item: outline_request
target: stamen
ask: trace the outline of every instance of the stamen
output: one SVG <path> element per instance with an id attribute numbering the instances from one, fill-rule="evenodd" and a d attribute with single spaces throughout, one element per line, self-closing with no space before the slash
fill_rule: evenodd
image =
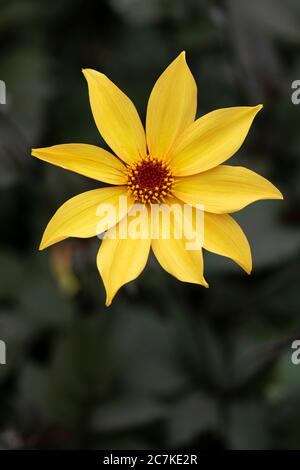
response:
<path id="1" fill-rule="evenodd" d="M 150 203 L 154 204 L 164 202 L 166 196 L 170 195 L 174 179 L 170 169 L 166 163 L 152 156 L 148 156 L 143 158 L 138 162 L 127 167 L 128 183 L 127 181 L 128 188 L 133 195 L 136 201 L 144 204 L 146 203 Z"/>

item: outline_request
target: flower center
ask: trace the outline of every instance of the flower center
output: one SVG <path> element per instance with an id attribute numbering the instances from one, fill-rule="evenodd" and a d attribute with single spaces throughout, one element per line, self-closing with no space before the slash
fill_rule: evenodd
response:
<path id="1" fill-rule="evenodd" d="M 166 196 L 170 195 L 174 179 L 171 172 L 167 164 L 151 156 L 148 156 L 143 158 L 138 162 L 128 166 L 127 168 L 128 180 L 128 187 L 137 202 L 144 203 L 150 203 L 154 204 L 163 202 Z"/>

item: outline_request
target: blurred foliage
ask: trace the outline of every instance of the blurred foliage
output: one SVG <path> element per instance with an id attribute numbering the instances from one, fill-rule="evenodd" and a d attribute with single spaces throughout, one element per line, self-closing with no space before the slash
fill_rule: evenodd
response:
<path id="1" fill-rule="evenodd" d="M 7 365 L 0 367 L 0 448 L 136 448 L 262 449 L 300 448 L 300 368 L 291 363 L 291 341 L 300 337 L 300 233 L 300 138 L 299 130 L 300 108 L 291 104 L 291 82 L 300 78 L 300 4 L 298 0 L 207 1 L 203 0 L 112 0 L 101 1 L 65 0 L 46 3 L 40 0 L 2 0 L 0 22 L 0 78 L 7 84 L 7 105 L 0 105 L 0 212 L 1 222 L 0 269 L 0 338 L 7 342 Z M 36 251 L 46 223 L 59 205 L 72 196 L 95 186 L 95 182 L 30 159 L 30 148 L 66 142 L 83 142 L 104 145 L 93 122 L 81 67 L 93 67 L 109 75 L 135 102 L 143 117 L 152 84 L 167 64 L 183 49 L 187 50 L 188 60 L 199 87 L 199 114 L 224 106 L 265 104 L 247 141 L 234 160 L 271 178 L 285 194 L 285 202 L 261 202 L 236 215 L 248 234 L 253 249 L 254 271 L 250 278 L 230 261 L 205 253 L 205 269 L 210 289 L 180 283 L 169 277 L 152 258 L 141 277 L 121 290 L 110 309 L 104 308 L 104 291 L 95 264 L 98 240 L 67 240 L 43 253 Z"/>

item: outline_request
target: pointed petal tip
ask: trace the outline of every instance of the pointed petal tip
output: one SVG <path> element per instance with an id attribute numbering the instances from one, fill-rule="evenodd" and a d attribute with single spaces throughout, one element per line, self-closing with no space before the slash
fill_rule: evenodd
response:
<path id="1" fill-rule="evenodd" d="M 175 60 L 176 61 L 187 65 L 186 56 L 186 52 L 184 49 L 177 57 Z"/>
<path id="2" fill-rule="evenodd" d="M 83 68 L 82 71 L 83 74 L 88 81 L 88 78 L 91 79 L 96 77 L 98 80 L 101 76 L 103 78 L 107 78 L 105 74 L 94 69 L 88 68 Z"/>
<path id="3" fill-rule="evenodd" d="M 284 198 L 283 193 L 282 195 L 281 191 L 276 188 L 277 190 L 277 197 L 278 195 L 277 199 L 283 200 Z"/>
<path id="4" fill-rule="evenodd" d="M 43 156 L 43 151 L 47 150 L 47 147 L 43 148 L 32 148 L 31 151 L 31 156 L 39 158 Z"/>
<path id="5" fill-rule="evenodd" d="M 202 277 L 199 281 L 199 285 L 200 285 L 206 288 L 209 288 L 209 285 L 204 277 Z"/>
<path id="6" fill-rule="evenodd" d="M 252 257 L 247 264 L 245 263 L 237 263 L 245 272 L 247 275 L 251 275 L 252 273 L 253 266 L 252 265 Z"/>
<path id="7" fill-rule="evenodd" d="M 93 78 L 93 75 L 95 71 L 94 70 L 89 68 L 84 68 L 86 69 L 82 69 L 82 72 L 86 80 Z"/>
<path id="8" fill-rule="evenodd" d="M 283 194 L 281 192 L 276 186 L 272 185 L 273 189 L 272 196 L 271 194 L 270 199 L 283 200 L 284 198 Z"/>
<path id="9" fill-rule="evenodd" d="M 259 112 L 264 107 L 263 104 L 260 104 L 253 106 L 248 108 L 250 112 L 254 113 L 254 116 L 256 116 Z"/>
<path id="10" fill-rule="evenodd" d="M 88 75 L 89 75 L 89 71 L 92 70 L 87 68 L 82 68 L 81 70 L 85 78 L 87 79 Z"/>
<path id="11" fill-rule="evenodd" d="M 106 298 L 105 305 L 106 307 L 110 307 L 114 298 L 116 294 L 116 291 L 114 294 L 110 293 L 107 291 L 106 292 Z"/>
<path id="12" fill-rule="evenodd" d="M 45 235 L 43 235 L 43 236 L 38 249 L 40 251 L 42 251 L 49 247 L 53 244 L 53 240 L 52 242 L 51 239 L 48 238 L 47 240 L 45 237 Z"/>
<path id="13" fill-rule="evenodd" d="M 44 237 L 44 233 L 43 235 L 38 248 L 39 251 L 43 251 L 45 247 Z"/>
<path id="14" fill-rule="evenodd" d="M 34 157 L 38 156 L 39 152 L 40 149 L 38 148 L 32 148 L 31 151 L 31 156 L 35 156 Z"/>
<path id="15" fill-rule="evenodd" d="M 38 248 L 39 251 L 42 251 L 47 247 L 45 243 L 43 243 L 43 239 L 40 243 L 39 247 Z"/>

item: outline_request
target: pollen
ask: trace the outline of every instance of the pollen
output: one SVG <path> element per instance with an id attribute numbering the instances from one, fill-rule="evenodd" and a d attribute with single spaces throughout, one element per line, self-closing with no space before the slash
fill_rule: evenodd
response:
<path id="1" fill-rule="evenodd" d="M 165 201 L 166 196 L 170 196 L 174 180 L 171 170 L 166 163 L 152 156 L 148 156 L 141 159 L 137 162 L 127 167 L 127 173 L 128 179 L 127 183 L 129 191 L 133 194 L 136 202 L 143 203 L 157 204 Z"/>

